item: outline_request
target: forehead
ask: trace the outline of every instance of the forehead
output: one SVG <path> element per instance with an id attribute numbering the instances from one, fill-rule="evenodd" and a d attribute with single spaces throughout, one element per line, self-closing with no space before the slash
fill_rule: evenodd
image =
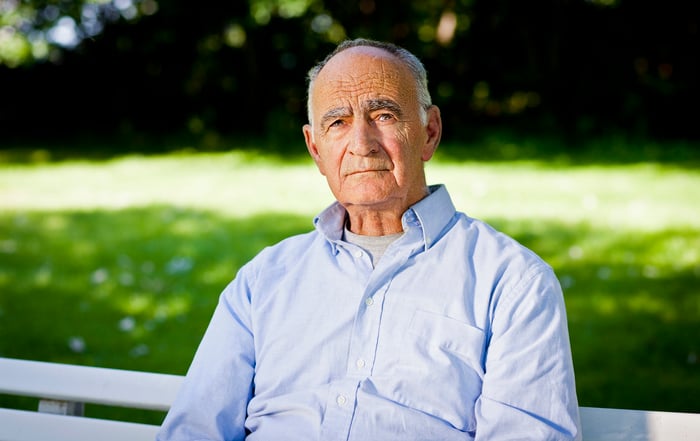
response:
<path id="1" fill-rule="evenodd" d="M 314 84 L 313 97 L 313 105 L 323 107 L 343 104 L 347 105 L 360 104 L 366 100 L 380 98 L 390 98 L 399 102 L 416 93 L 409 69 L 391 54 L 381 49 L 370 47 L 354 47 L 341 52 L 332 58 L 320 72 Z"/>

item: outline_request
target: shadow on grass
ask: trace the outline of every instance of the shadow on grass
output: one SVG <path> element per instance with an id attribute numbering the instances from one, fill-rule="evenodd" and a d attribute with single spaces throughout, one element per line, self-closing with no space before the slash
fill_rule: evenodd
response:
<path id="1" fill-rule="evenodd" d="M 234 277 L 236 270 L 264 247 L 291 235 L 311 230 L 310 218 L 274 213 L 242 219 L 222 217 L 215 213 L 165 206 L 158 206 L 114 211 L 69 211 L 0 213 L 0 356 L 180 374 L 185 372 L 223 288 Z M 700 265 L 696 254 L 682 257 L 682 249 L 700 249 L 700 231 L 665 231 L 646 234 L 596 230 L 585 225 L 569 225 L 547 222 L 514 222 L 495 218 L 491 223 L 534 250 L 553 265 L 564 285 L 581 405 L 700 412 L 699 354 L 700 306 Z M 87 415 L 124 417 L 158 424 L 163 415 L 134 415 L 126 411 L 96 408 Z"/>
<path id="2" fill-rule="evenodd" d="M 649 232 L 633 232 L 605 230 L 584 225 L 568 226 L 536 221 L 516 222 L 494 218 L 492 223 L 538 253 L 553 266 L 562 284 L 569 318 L 569 326 L 576 371 L 580 405 L 590 406 L 700 412 L 700 382 L 692 379 L 700 376 L 700 260 L 700 231 L 684 229 Z"/>
<path id="3" fill-rule="evenodd" d="M 687 168 L 700 168 L 700 143 L 696 140 L 659 140 L 641 137 L 631 137 L 623 133 L 611 133 L 594 137 L 568 138 L 559 134 L 537 134 L 520 132 L 509 128 L 491 129 L 472 131 L 468 137 L 455 136 L 443 140 L 436 155 L 446 161 L 459 162 L 478 162 L 533 161 L 562 166 L 581 165 L 611 165 L 641 163 L 657 163 Z M 300 131 L 288 137 L 239 138 L 218 136 L 200 137 L 178 134 L 166 136 L 141 135 L 137 134 L 121 137 L 87 136 L 58 140 L 27 140 L 0 147 L 0 163 L 41 163 L 74 160 L 104 161 L 130 155 L 141 155 L 146 156 L 167 154 L 240 151 L 248 153 L 252 157 L 263 157 L 283 163 L 311 162 Z"/>
<path id="4" fill-rule="evenodd" d="M 239 267 L 265 246 L 292 234 L 311 229 L 311 220 L 277 214 L 238 220 L 221 218 L 210 213 L 160 206 L 119 211 L 0 213 L 0 356 L 118 368 L 184 374 L 221 292 Z M 156 412 L 131 411 L 89 406 L 88 415 L 124 418 L 158 424 L 163 418 Z M 21 407 L 37 409 L 35 400 L 9 400 Z"/>
<path id="5" fill-rule="evenodd" d="M 163 155 L 205 153 L 221 153 L 233 151 L 244 153 L 250 158 L 263 157 L 268 161 L 276 161 L 282 163 L 311 162 L 300 130 L 297 138 L 286 138 L 284 144 L 280 141 L 271 142 L 263 137 L 257 138 L 225 138 L 216 136 L 215 139 L 204 139 L 187 135 L 158 136 L 148 135 L 136 135 L 116 138 L 92 136 L 79 137 L 56 140 L 39 140 L 33 139 L 18 141 L 10 145 L 0 146 L 0 163 L 13 164 L 35 164 L 82 160 L 96 162 L 113 160 L 121 157 L 137 155 L 146 157 Z"/>
<path id="6" fill-rule="evenodd" d="M 656 163 L 694 169 L 700 167 L 700 141 L 668 140 L 656 140 L 648 138 L 635 138 L 620 134 L 609 134 L 602 136 L 571 139 L 555 135 L 525 135 L 506 129 L 504 130 L 492 130 L 476 133 L 467 140 L 454 139 L 443 142 L 437 152 L 438 156 L 447 161 L 493 162 L 528 161 L 542 162 L 550 166 L 613 165 L 643 163 Z"/>

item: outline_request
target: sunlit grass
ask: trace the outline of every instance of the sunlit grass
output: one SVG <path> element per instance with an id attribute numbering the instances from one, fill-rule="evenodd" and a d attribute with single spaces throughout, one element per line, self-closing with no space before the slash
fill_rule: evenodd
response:
<path id="1" fill-rule="evenodd" d="M 236 216 L 246 216 L 271 210 L 298 213 L 309 212 L 311 202 L 320 207 L 330 194 L 309 163 L 303 164 L 281 165 L 276 161 L 257 158 L 249 153 L 234 152 L 219 154 L 183 154 L 154 157 L 131 156 L 98 162 L 69 161 L 42 165 L 30 164 L 18 164 L 3 167 L 0 177 L 0 203 L 6 209 L 29 210 L 101 209 L 117 210 L 129 207 L 159 204 L 205 209 Z M 309 196 L 299 200 L 300 193 Z"/>
<path id="2" fill-rule="evenodd" d="M 661 228 L 697 225 L 698 207 L 690 201 L 700 201 L 700 177 L 688 170 L 653 164 L 606 166 L 600 165 L 552 167 L 542 163 L 503 163 L 486 165 L 476 163 L 472 164 L 430 164 L 432 179 L 447 183 L 455 195 L 455 202 L 472 214 L 482 217 L 500 217 L 514 219 L 548 219 L 560 222 L 585 222 L 593 226 L 604 228 L 651 231 Z"/>
<path id="3" fill-rule="evenodd" d="M 311 230 L 313 216 L 330 202 L 331 194 L 310 160 L 286 162 L 242 152 L 132 156 L 96 161 L 76 160 L 30 163 L 0 163 L 0 356 L 66 362 L 184 374 L 220 293 L 237 269 L 263 247 L 295 233 Z M 530 161 L 459 162 L 439 156 L 426 167 L 430 183 L 446 183 L 459 209 L 488 221 L 539 253 L 555 268 L 565 290 L 581 405 L 700 411 L 700 363 L 700 176 L 699 170 L 672 164 L 648 163 L 576 165 Z"/>

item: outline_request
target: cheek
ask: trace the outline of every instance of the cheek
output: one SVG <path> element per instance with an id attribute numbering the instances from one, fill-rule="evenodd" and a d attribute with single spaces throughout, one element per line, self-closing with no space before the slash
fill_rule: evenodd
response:
<path id="1" fill-rule="evenodd" d="M 407 131 L 401 131 L 395 133 L 392 139 L 391 143 L 386 144 L 388 148 L 392 161 L 397 168 L 401 168 L 404 172 L 415 163 L 421 163 L 421 152 L 417 148 L 417 144 L 414 133 L 413 135 Z"/>
<path id="2" fill-rule="evenodd" d="M 413 135 L 410 130 L 406 129 L 396 131 L 394 135 L 395 143 L 401 146 L 402 150 L 406 150 L 411 148 Z"/>
<path id="3" fill-rule="evenodd" d="M 342 157 L 338 157 L 337 155 L 333 155 L 331 151 L 326 151 L 321 154 L 316 163 L 321 174 L 328 178 L 329 180 L 333 180 L 337 179 L 341 165 Z"/>

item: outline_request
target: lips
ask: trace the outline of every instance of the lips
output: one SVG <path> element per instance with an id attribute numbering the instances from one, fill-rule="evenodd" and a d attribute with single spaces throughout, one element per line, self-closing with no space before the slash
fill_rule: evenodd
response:
<path id="1" fill-rule="evenodd" d="M 353 171 L 346 173 L 346 176 L 350 176 L 353 175 L 366 173 L 381 172 L 385 172 L 390 171 L 387 169 L 365 169 L 361 170 Z"/>
<path id="2" fill-rule="evenodd" d="M 386 172 L 391 170 L 391 167 L 386 162 L 382 161 L 377 161 L 365 160 L 363 161 L 359 161 L 352 164 L 346 164 L 344 168 L 344 175 L 347 176 L 358 174 L 373 173 Z"/>

